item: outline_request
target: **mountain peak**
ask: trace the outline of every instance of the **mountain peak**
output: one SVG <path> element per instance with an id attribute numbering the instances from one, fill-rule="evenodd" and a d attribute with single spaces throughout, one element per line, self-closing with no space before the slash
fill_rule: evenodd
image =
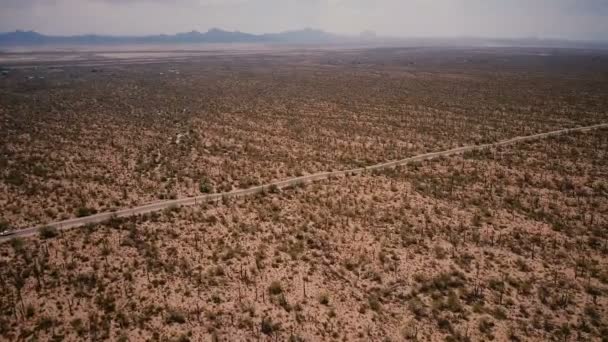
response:
<path id="1" fill-rule="evenodd" d="M 207 33 L 225 33 L 229 31 L 227 31 L 216 27 L 212 27 L 214 28 L 209 29 Z"/>
<path id="2" fill-rule="evenodd" d="M 235 43 L 268 42 L 313 43 L 331 42 L 338 37 L 321 30 L 310 28 L 279 33 L 258 35 L 234 31 L 229 31 L 214 27 L 203 33 L 196 30 L 169 35 L 164 34 L 144 36 L 112 36 L 91 34 L 87 35 L 63 36 L 49 36 L 32 31 L 19 30 L 8 33 L 0 33 L 0 46 L 46 45 L 51 44 L 74 44 L 78 45 L 101 44 L 126 44 L 149 43 Z"/>

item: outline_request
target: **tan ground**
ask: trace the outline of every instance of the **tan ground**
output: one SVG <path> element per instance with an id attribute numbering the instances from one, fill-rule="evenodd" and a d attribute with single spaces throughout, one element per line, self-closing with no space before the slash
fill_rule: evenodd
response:
<path id="1" fill-rule="evenodd" d="M 0 332 L 6 340 L 29 337 L 75 341 L 89 339 L 172 341 L 321 340 L 360 341 L 442 340 L 599 341 L 608 336 L 608 234 L 608 129 L 595 132 L 566 136 L 407 166 L 396 170 L 329 181 L 237 201 L 169 211 L 147 217 L 65 232 L 50 239 L 33 238 L 0 245 L 0 310 Z"/>
<path id="2" fill-rule="evenodd" d="M 458 146 L 607 121 L 608 71 L 601 52 L 555 50 L 527 51 L 500 49 L 374 49 L 370 50 L 314 51 L 287 54 L 271 53 L 202 56 L 181 61 L 146 64 L 65 67 L 49 62 L 34 68 L 15 69 L 0 78 L 0 220 L 8 228 L 28 226 L 168 198 L 190 196 L 203 190 L 224 191 L 307 173 L 365 165 Z"/>

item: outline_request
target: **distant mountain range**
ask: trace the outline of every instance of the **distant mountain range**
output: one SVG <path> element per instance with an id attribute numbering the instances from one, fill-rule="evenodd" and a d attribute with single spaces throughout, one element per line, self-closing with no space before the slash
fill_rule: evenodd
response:
<path id="1" fill-rule="evenodd" d="M 309 28 L 301 30 L 256 35 L 237 31 L 228 31 L 215 28 L 205 32 L 194 31 L 169 35 L 165 34 L 142 36 L 113 36 L 92 34 L 88 35 L 58 36 L 45 35 L 34 31 L 24 31 L 20 30 L 6 33 L 0 33 L 0 47 L 59 45 L 101 45 L 124 44 L 160 44 L 205 43 L 276 43 L 299 44 L 350 43 L 370 43 L 382 45 L 421 46 L 474 46 L 519 47 L 589 48 L 608 49 L 608 41 L 578 41 L 558 39 L 516 38 L 511 39 L 499 38 L 494 39 L 469 37 L 455 38 L 397 38 L 379 37 L 372 31 L 364 31 L 358 36 L 343 36 Z"/>
<path id="2" fill-rule="evenodd" d="M 6 33 L 0 33 L 0 46 L 60 45 L 58 44 L 80 45 L 103 44 L 128 44 L 191 43 L 255 43 L 259 42 L 278 43 L 327 43 L 346 39 L 343 37 L 319 30 L 307 29 L 277 33 L 256 35 L 237 31 L 227 31 L 215 28 L 203 33 L 196 31 L 171 35 L 166 34 L 143 36 L 118 36 L 96 35 L 54 36 L 46 35 L 33 31 L 24 31 L 20 30 Z"/>

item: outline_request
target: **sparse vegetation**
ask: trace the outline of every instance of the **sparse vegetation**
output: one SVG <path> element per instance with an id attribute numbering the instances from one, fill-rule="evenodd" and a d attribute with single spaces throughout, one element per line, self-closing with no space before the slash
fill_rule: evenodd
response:
<path id="1" fill-rule="evenodd" d="M 40 237 L 44 239 L 50 239 L 56 237 L 58 234 L 58 230 L 54 227 L 48 226 L 44 226 L 39 229 L 39 231 Z"/>
<path id="2" fill-rule="evenodd" d="M 166 210 L 72 230 L 40 229 L 39 235 L 0 244 L 0 340 L 97 340 L 202 341 L 433 340 L 462 341 L 493 340 L 601 340 L 608 333 L 608 239 L 607 129 L 467 153 L 359 175 L 350 175 L 294 188 L 270 189 L 265 194 Z M 311 53 L 305 61 L 295 56 L 269 56 L 264 64 L 252 56 L 212 58 L 180 64 L 181 76 L 157 75 L 166 65 L 135 65 L 118 74 L 84 72 L 77 67 L 50 77 L 36 90 L 22 78 L 1 78 L 0 115 L 11 143 L 0 146 L 2 216 L 10 227 L 86 215 L 156 199 L 225 191 L 298 174 L 364 165 L 429 151 L 606 120 L 606 98 L 600 95 L 605 80 L 579 66 L 567 70 L 577 77 L 562 77 L 563 57 L 586 64 L 580 56 L 542 57 L 549 62 L 538 68 L 525 64 L 536 57 L 509 54 L 500 74 L 493 72 L 498 62 L 474 63 L 485 54 L 476 51 L 420 52 L 378 49 L 344 53 L 337 51 Z M 364 68 L 348 62 L 356 58 L 370 63 Z"/>

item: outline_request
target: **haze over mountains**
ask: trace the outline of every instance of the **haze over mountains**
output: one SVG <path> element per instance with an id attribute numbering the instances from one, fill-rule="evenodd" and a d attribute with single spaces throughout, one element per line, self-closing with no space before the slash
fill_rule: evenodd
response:
<path id="1" fill-rule="evenodd" d="M 194 31 L 169 35 L 165 34 L 142 36 L 113 36 L 89 34 L 91 35 L 55 36 L 46 35 L 33 31 L 24 31 L 20 30 L 6 33 L 0 33 L 0 44 L 5 46 L 28 45 L 75 44 L 79 45 L 98 44 L 107 44 L 176 43 L 254 43 L 258 42 L 279 43 L 326 43 L 349 39 L 348 37 L 344 37 L 318 30 L 308 28 L 301 30 L 257 35 L 235 31 L 230 31 L 214 28 L 205 33 Z"/>
<path id="2" fill-rule="evenodd" d="M 508 39 L 502 38 L 477 38 L 473 37 L 449 38 L 393 38 L 377 36 L 374 31 L 365 31 L 357 36 L 338 35 L 321 30 L 308 28 L 300 30 L 288 31 L 279 33 L 253 34 L 236 31 L 230 31 L 214 28 L 206 32 L 193 31 L 168 35 L 164 34 L 140 36 L 120 36 L 89 34 L 85 35 L 57 36 L 47 35 L 32 31 L 19 30 L 12 32 L 0 33 L 0 47 L 26 46 L 65 45 L 100 45 L 123 44 L 136 44 L 227 43 L 321 44 L 344 43 L 380 43 L 384 45 L 435 46 L 502 46 L 588 48 L 608 49 L 608 42 L 600 41 L 580 41 L 553 39 L 519 38 Z"/>

